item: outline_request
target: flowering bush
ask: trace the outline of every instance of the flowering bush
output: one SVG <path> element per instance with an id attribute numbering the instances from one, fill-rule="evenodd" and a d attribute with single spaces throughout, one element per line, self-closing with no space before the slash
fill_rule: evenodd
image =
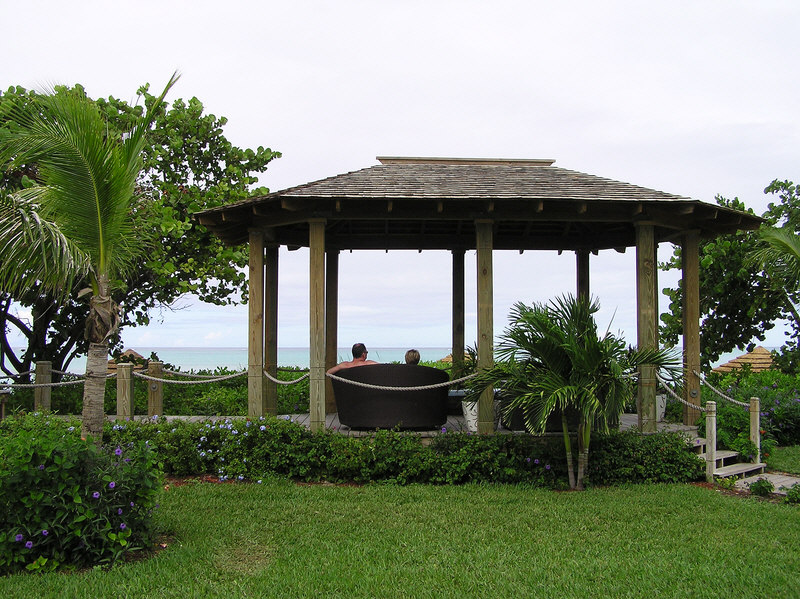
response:
<path id="1" fill-rule="evenodd" d="M 424 444 L 418 435 L 382 430 L 360 437 L 350 437 L 329 432 L 312 433 L 302 426 L 282 418 L 268 417 L 255 420 L 233 419 L 200 422 L 170 421 L 163 418 L 109 425 L 106 431 L 107 438 L 117 445 L 148 440 L 157 453 L 167 472 L 182 475 L 214 475 L 221 481 L 258 480 L 266 476 L 276 475 L 311 481 L 324 480 L 333 481 L 451 484 L 471 482 L 523 483 L 548 487 L 558 487 L 564 485 L 566 469 L 560 438 L 519 435 L 476 435 L 444 431 Z M 598 437 L 592 441 L 598 451 L 598 458 L 590 463 L 590 480 L 598 485 L 620 482 L 681 481 L 702 478 L 703 464 L 689 449 L 682 437 L 674 434 L 641 435 L 620 434 Z"/>
<path id="2" fill-rule="evenodd" d="M 160 473 L 155 454 L 144 442 L 98 447 L 93 443 L 80 440 L 80 424 L 45 415 L 18 415 L 0 423 L 0 505 L 5 506 L 0 513 L 0 574 L 23 570 L 53 570 L 63 566 L 79 567 L 113 563 L 125 552 L 149 545 L 153 534 L 152 515 L 160 485 Z"/>
<path id="3" fill-rule="evenodd" d="M 762 438 L 774 440 L 779 445 L 784 446 L 800 444 L 800 378 L 773 370 L 767 370 L 757 373 L 735 371 L 726 375 L 709 377 L 710 382 L 727 395 L 747 403 L 752 396 L 760 398 Z M 730 448 L 737 437 L 747 438 L 749 434 L 749 419 L 748 408 L 735 405 L 718 397 L 706 387 L 703 387 L 703 402 L 712 400 L 717 402 L 717 418 L 718 438 L 721 446 Z M 700 420 L 700 435 L 704 434 L 704 419 Z"/>

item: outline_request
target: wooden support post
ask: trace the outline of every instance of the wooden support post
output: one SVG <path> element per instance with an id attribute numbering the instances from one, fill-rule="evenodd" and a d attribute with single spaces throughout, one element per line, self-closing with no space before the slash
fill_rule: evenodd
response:
<path id="1" fill-rule="evenodd" d="M 698 375 L 701 371 L 700 360 L 700 346 L 699 275 L 699 233 L 695 231 L 690 231 L 683 235 L 681 249 L 682 269 L 683 307 L 683 340 L 684 374 L 683 399 L 688 403 L 699 406 L 701 394 L 701 382 Z M 684 404 L 683 411 L 683 423 L 687 425 L 694 425 L 700 416 L 700 411 Z"/>
<path id="2" fill-rule="evenodd" d="M 277 379 L 278 369 L 278 279 L 279 255 L 279 246 L 270 246 L 265 249 L 265 257 L 264 310 L 265 320 L 264 353 L 265 371 Z M 264 414 L 277 415 L 277 384 L 264 377 Z"/>
<path id="3" fill-rule="evenodd" d="M 148 380 L 148 417 L 163 416 L 163 383 L 159 381 L 154 381 Z M 148 375 L 152 377 L 163 378 L 163 362 L 150 361 L 148 367 Z"/>
<path id="4" fill-rule="evenodd" d="M 133 363 L 119 363 L 117 367 L 117 405 L 116 420 L 132 420 L 134 416 L 134 392 Z"/>
<path id="5" fill-rule="evenodd" d="M 647 224 L 640 224 L 636 228 L 637 318 L 637 341 L 639 349 L 657 348 L 657 303 L 655 278 L 656 272 L 654 226 Z M 655 432 L 657 428 L 656 387 L 655 367 L 651 365 L 642 365 L 639 370 L 639 377 L 637 401 L 638 424 L 641 432 Z"/>
<path id="6" fill-rule="evenodd" d="M 326 333 L 325 366 L 326 370 L 338 363 L 338 286 L 339 250 L 327 250 L 326 255 L 325 329 Z M 337 409 L 331 380 L 326 376 L 325 395 L 325 413 L 335 413 Z"/>
<path id="7" fill-rule="evenodd" d="M 714 471 L 716 467 L 716 443 L 717 439 L 716 424 L 716 402 L 712 401 L 708 401 L 705 405 L 706 413 L 706 481 L 713 484 L 714 478 Z"/>
<path id="8" fill-rule="evenodd" d="M 590 272 L 589 265 L 590 255 L 589 250 L 582 250 L 576 250 L 576 268 L 577 280 L 576 284 L 577 290 L 577 297 L 580 298 L 589 299 L 590 295 Z"/>
<path id="9" fill-rule="evenodd" d="M 264 264 L 264 238 L 262 232 L 250 230 L 249 235 L 249 291 L 248 312 L 249 316 L 248 353 L 248 416 L 253 419 L 264 415 L 266 392 L 264 369 L 264 347 L 265 343 L 264 326 L 265 277 Z"/>
<path id="10" fill-rule="evenodd" d="M 463 372 L 465 348 L 465 250 L 461 249 L 452 250 L 452 358 L 452 366 L 455 373 Z"/>
<path id="11" fill-rule="evenodd" d="M 313 432 L 324 429 L 325 421 L 325 353 L 325 221 L 321 219 L 309 220 L 310 288 L 310 369 L 309 377 L 310 427 Z"/>
<path id="12" fill-rule="evenodd" d="M 52 387 L 47 386 L 45 387 L 34 387 L 34 410 L 51 410 L 51 395 Z M 35 370 L 35 383 L 49 385 L 52 381 L 52 361 L 42 361 L 36 363 Z"/>
<path id="13" fill-rule="evenodd" d="M 761 452 L 760 415 L 760 400 L 757 396 L 750 398 L 749 412 L 750 420 L 750 440 L 756 447 L 756 451 L 755 462 L 761 462 Z"/>
<path id="14" fill-rule="evenodd" d="M 491 368 L 494 364 L 493 355 L 493 264 L 492 260 L 493 240 L 493 222 L 488 220 L 477 220 L 476 224 L 477 272 L 478 346 L 478 370 Z M 478 411 L 478 434 L 487 434 L 494 431 L 494 392 L 493 388 L 488 388 L 480 395 Z"/>

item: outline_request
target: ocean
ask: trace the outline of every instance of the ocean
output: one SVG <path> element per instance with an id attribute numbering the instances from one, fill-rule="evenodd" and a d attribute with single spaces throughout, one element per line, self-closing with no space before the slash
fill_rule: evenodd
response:
<path id="1" fill-rule="evenodd" d="M 183 371 L 212 370 L 219 367 L 223 367 L 236 371 L 247 370 L 247 348 L 189 348 L 185 347 L 169 348 L 150 348 L 132 347 L 132 349 L 147 359 L 154 353 L 160 361 L 167 363 Z M 282 367 L 290 367 L 309 368 L 309 348 L 278 348 L 278 364 Z M 369 358 L 378 362 L 402 362 L 407 348 L 375 348 L 369 347 Z M 423 361 L 437 361 L 452 353 L 450 348 L 417 348 Z M 68 369 L 70 372 L 81 373 L 85 370 L 85 356 L 73 360 Z M 339 361 L 352 359 L 350 347 L 338 349 Z"/>

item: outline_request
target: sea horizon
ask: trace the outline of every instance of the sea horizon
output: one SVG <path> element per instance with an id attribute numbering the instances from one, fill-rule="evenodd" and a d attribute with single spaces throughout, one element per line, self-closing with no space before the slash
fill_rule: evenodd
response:
<path id="1" fill-rule="evenodd" d="M 131 346 L 124 349 L 134 351 L 148 360 L 154 353 L 160 361 L 182 371 L 214 370 L 218 367 L 236 371 L 245 370 L 247 366 L 247 347 L 179 347 Z M 285 368 L 309 368 L 309 347 L 278 347 L 278 366 Z M 402 362 L 409 347 L 369 347 L 369 358 L 378 362 Z M 450 347 L 415 347 L 420 353 L 423 361 L 437 361 L 451 354 Z M 68 371 L 81 374 L 85 368 L 86 356 L 78 356 L 69 364 Z M 337 349 L 337 362 L 352 359 L 351 347 L 341 347 Z"/>

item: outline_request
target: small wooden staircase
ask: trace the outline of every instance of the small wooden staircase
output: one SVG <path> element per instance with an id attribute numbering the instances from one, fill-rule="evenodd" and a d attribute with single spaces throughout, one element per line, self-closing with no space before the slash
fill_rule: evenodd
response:
<path id="1" fill-rule="evenodd" d="M 766 470 L 766 464 L 760 462 L 754 463 L 741 461 L 741 457 L 739 453 L 734 451 L 717 449 L 715 453 L 715 465 L 713 474 L 715 478 L 728 478 L 732 477 L 737 478 L 755 474 L 763 474 Z M 699 437 L 694 440 L 694 448 L 696 453 L 705 461 L 707 457 L 706 450 L 707 440 Z"/>

